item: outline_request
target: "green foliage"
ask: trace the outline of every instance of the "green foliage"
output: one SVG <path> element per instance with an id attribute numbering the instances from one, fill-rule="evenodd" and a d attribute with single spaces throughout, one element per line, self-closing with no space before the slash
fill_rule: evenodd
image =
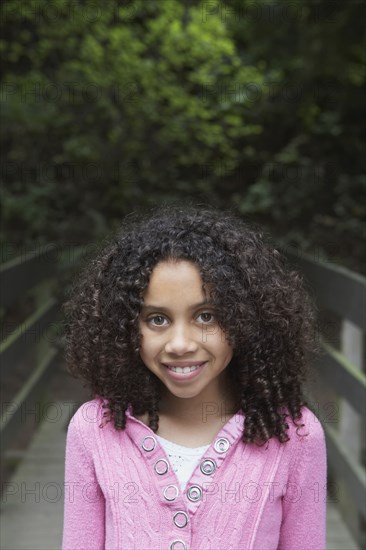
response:
<path id="1" fill-rule="evenodd" d="M 365 54 L 362 21 L 364 5 L 357 0 L 341 3 L 306 0 L 300 3 L 237 0 L 211 2 L 195 0 L 149 0 L 76 2 L 39 0 L 33 3 L 7 1 L 3 10 L 4 28 L 0 48 L 5 70 L 1 96 L 2 124 L 1 137 L 3 150 L 7 152 L 2 175 L 3 221 L 0 242 L 90 241 L 110 231 L 125 213 L 152 201 L 187 196 L 236 208 L 246 217 L 263 223 L 274 233 L 309 248 L 319 240 L 326 247 L 329 239 L 341 241 L 345 245 L 344 262 L 354 255 L 354 268 L 360 270 L 360 237 L 365 230 L 360 206 L 365 186 L 365 167 L 361 148 L 364 139 L 360 121 L 366 119 L 363 92 L 365 81 Z"/>
<path id="2" fill-rule="evenodd" d="M 365 270 L 362 248 L 365 226 L 361 204 L 365 202 L 365 158 L 360 151 L 364 144 L 366 54 L 364 25 L 365 5 L 357 0 L 344 3 L 315 1 L 296 2 L 230 2 L 238 16 L 226 19 L 239 53 L 250 63 L 261 62 L 264 69 L 267 95 L 258 112 L 264 131 L 256 156 L 261 159 L 254 181 L 246 193 L 235 193 L 231 198 L 243 214 L 262 220 L 271 230 L 285 241 L 307 248 L 322 247 L 333 256 L 336 248 L 337 260 L 360 272 Z M 242 173 L 248 161 L 243 159 Z M 257 37 L 269 37 L 263 41 Z"/>

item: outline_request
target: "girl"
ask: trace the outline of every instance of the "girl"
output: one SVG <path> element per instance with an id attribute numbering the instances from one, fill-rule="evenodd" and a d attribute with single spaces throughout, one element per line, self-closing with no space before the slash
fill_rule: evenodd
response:
<path id="1" fill-rule="evenodd" d="M 301 392 L 309 353 L 316 351 L 314 308 L 298 273 L 289 270 L 282 256 L 265 239 L 259 228 L 245 224 L 236 212 L 190 202 L 183 205 L 173 203 L 127 216 L 119 232 L 106 242 L 82 272 L 66 304 L 66 356 L 71 374 L 82 378 L 91 390 L 91 399 L 78 408 L 68 426 L 66 451 L 63 550 L 87 549 L 150 550 L 325 549 L 326 454 L 323 428 L 317 418 L 306 406 Z"/>

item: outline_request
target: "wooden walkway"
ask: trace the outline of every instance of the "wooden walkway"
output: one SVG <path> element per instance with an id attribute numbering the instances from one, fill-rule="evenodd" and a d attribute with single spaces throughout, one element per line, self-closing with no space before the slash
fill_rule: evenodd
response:
<path id="1" fill-rule="evenodd" d="M 2 498 L 1 509 L 1 525 L 0 546 L 1 550 L 52 550 L 61 548 L 62 536 L 64 485 L 64 456 L 66 433 L 66 427 L 69 421 L 70 407 L 58 401 L 57 408 L 60 412 L 58 422 L 43 422 L 32 441 L 25 455 L 24 459 L 11 479 L 6 485 Z M 358 550 L 337 509 L 334 505 L 329 505 L 327 513 L 327 550 Z"/>
<path id="2" fill-rule="evenodd" d="M 7 485 L 7 495 L 3 492 L 1 507 L 1 523 L 0 546 L 1 550 L 9 549 L 14 550 L 52 550 L 61 548 L 62 538 L 64 488 L 64 457 L 66 437 L 66 427 L 69 421 L 69 408 L 60 402 L 56 402 L 59 422 L 44 421 L 36 433 L 25 455 L 17 470 Z"/>

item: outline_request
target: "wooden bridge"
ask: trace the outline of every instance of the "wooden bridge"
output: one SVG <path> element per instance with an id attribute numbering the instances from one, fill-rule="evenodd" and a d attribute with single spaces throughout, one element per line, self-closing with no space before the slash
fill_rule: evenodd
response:
<path id="1" fill-rule="evenodd" d="M 19 464 L 2 484 L 0 548 L 12 550 L 61 549 L 64 491 L 64 456 L 67 425 L 72 414 L 87 397 L 81 393 L 62 392 L 63 385 L 70 383 L 62 369 L 62 348 L 55 332 L 60 334 L 60 288 L 66 284 L 70 266 L 70 250 L 59 253 L 51 246 L 3 264 L 0 269 L 3 316 L 7 309 L 29 294 L 34 299 L 30 316 L 4 336 L 0 345 L 3 385 L 14 393 L 9 400 L 9 394 L 3 400 L 1 424 L 2 460 L 3 467 L 15 461 Z M 354 550 L 364 548 L 366 487 L 365 478 L 365 443 L 362 430 L 365 422 L 365 384 L 363 343 L 365 330 L 365 278 L 346 269 L 285 250 L 283 251 L 299 270 L 303 271 L 319 306 L 319 334 L 325 354 L 316 365 L 307 390 L 311 407 L 320 419 L 326 434 L 328 462 L 327 550 Z M 19 438 L 35 425 L 37 427 L 29 444 L 19 444 Z M 14 376 L 21 379 L 21 387 L 15 386 Z M 72 256 L 71 264 L 79 257 L 80 251 Z M 24 365 L 30 370 L 24 375 Z"/>

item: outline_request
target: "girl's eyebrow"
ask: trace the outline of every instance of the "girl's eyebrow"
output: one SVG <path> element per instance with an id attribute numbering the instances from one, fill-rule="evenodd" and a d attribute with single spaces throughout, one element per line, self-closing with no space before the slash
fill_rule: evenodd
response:
<path id="1" fill-rule="evenodd" d="M 163 307 L 164 306 L 152 305 L 153 304 L 147 305 L 148 304 L 144 305 L 143 304 L 142 308 L 144 311 L 148 310 L 152 310 L 169 311 L 169 308 Z M 195 309 L 201 306 L 210 304 L 212 303 L 206 300 L 200 303 L 191 305 L 189 308 L 190 309 Z"/>

